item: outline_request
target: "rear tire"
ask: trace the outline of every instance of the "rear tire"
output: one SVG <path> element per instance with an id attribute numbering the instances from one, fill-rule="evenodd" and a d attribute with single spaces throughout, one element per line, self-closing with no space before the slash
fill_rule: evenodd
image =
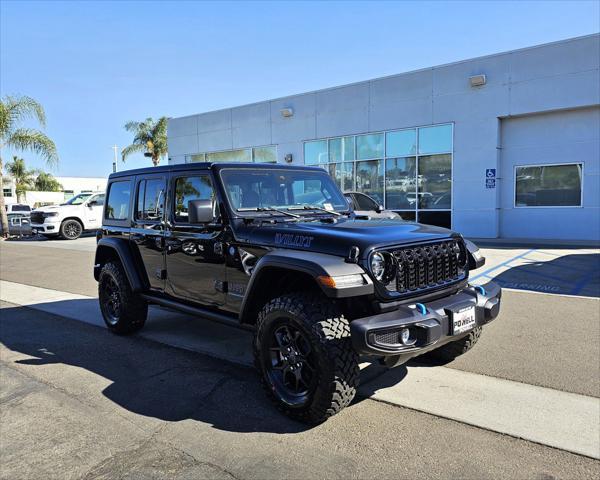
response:
<path id="1" fill-rule="evenodd" d="M 352 348 L 349 323 L 340 313 L 333 302 L 319 295 L 294 293 L 275 298 L 265 305 L 258 316 L 253 345 L 255 364 L 267 394 L 279 410 L 297 420 L 311 424 L 316 424 L 324 421 L 350 404 L 356 393 L 359 381 L 358 355 Z"/>
<path id="2" fill-rule="evenodd" d="M 77 220 L 73 219 L 69 219 L 62 222 L 60 229 L 60 235 L 63 239 L 68 240 L 75 240 L 80 237 L 83 232 L 83 225 Z"/>
<path id="3" fill-rule="evenodd" d="M 122 335 L 134 333 L 143 327 L 147 318 L 148 306 L 147 302 L 137 294 L 133 293 L 120 262 L 108 262 L 101 269 L 98 282 L 100 307 L 106 326 L 114 333 Z"/>
<path id="4" fill-rule="evenodd" d="M 479 326 L 475 328 L 464 337 L 458 340 L 446 344 L 425 354 L 424 356 L 429 358 L 446 362 L 450 362 L 459 356 L 469 351 L 476 344 L 480 337 L 482 332 L 482 327 Z"/>

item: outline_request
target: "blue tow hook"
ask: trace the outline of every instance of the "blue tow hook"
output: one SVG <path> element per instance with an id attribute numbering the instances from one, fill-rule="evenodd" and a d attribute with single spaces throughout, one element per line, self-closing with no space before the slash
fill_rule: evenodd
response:
<path id="1" fill-rule="evenodd" d="M 477 285 L 479 286 L 474 286 L 474 289 L 480 293 L 480 294 L 485 296 L 486 295 L 486 291 L 484 287 Z"/>
<path id="2" fill-rule="evenodd" d="M 425 315 L 427 310 L 424 304 L 421 303 L 417 303 L 415 304 L 419 311 L 422 315 Z"/>

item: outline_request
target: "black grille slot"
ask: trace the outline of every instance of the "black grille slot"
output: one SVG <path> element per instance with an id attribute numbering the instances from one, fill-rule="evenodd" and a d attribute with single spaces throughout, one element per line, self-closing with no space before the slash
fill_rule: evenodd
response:
<path id="1" fill-rule="evenodd" d="M 463 279 L 466 275 L 465 266 L 458 263 L 461 250 L 458 239 L 423 246 L 398 249 L 392 252 L 397 264 L 396 290 L 401 293 L 416 292 L 452 283 Z"/>
<path id="2" fill-rule="evenodd" d="M 44 218 L 43 213 L 39 212 L 32 212 L 30 215 L 31 222 L 37 224 L 43 224 L 44 222 Z"/>
<path id="3" fill-rule="evenodd" d="M 373 337 L 376 343 L 380 345 L 397 345 L 401 343 L 399 336 L 399 332 L 376 332 Z"/>

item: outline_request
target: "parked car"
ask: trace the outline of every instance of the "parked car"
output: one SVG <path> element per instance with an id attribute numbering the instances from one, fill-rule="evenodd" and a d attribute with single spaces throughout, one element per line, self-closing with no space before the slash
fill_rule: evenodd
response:
<path id="1" fill-rule="evenodd" d="M 12 213 L 8 213 L 7 215 L 10 235 L 29 235 L 32 233 L 31 228 L 31 223 L 30 216 L 28 212 L 16 212 Z"/>
<path id="2" fill-rule="evenodd" d="M 27 215 L 31 213 L 32 209 L 29 205 L 25 204 L 6 204 L 5 207 L 8 215 L 15 213 L 22 214 L 27 214 Z"/>
<path id="3" fill-rule="evenodd" d="M 31 214 L 31 225 L 33 233 L 39 233 L 47 237 L 58 236 L 68 240 L 74 240 L 80 237 L 83 232 L 98 229 L 102 223 L 102 214 L 105 196 L 103 191 L 93 193 L 82 193 L 75 196 L 65 203 L 57 205 L 42 207 L 34 210 Z"/>
<path id="4" fill-rule="evenodd" d="M 469 351 L 479 339 L 483 326 L 498 316 L 502 291 L 493 281 L 481 286 L 469 285 L 469 272 L 485 263 L 476 246 L 451 230 L 408 222 L 357 219 L 331 177 L 322 168 L 278 165 L 196 163 L 160 166 L 110 174 L 94 264 L 94 277 L 98 282 L 100 307 L 106 326 L 115 334 L 130 334 L 143 328 L 150 303 L 254 330 L 253 352 L 256 367 L 267 394 L 279 409 L 297 420 L 319 424 L 351 403 L 359 383 L 359 355 L 366 354 L 377 357 L 390 368 L 425 353 L 449 360 Z M 308 193 L 314 196 L 312 204 L 304 203 Z"/>
<path id="5" fill-rule="evenodd" d="M 385 210 L 384 207 L 371 197 L 361 192 L 347 192 L 343 194 L 357 216 L 363 217 L 376 218 L 398 219 L 401 218 L 398 214 L 390 210 Z"/>

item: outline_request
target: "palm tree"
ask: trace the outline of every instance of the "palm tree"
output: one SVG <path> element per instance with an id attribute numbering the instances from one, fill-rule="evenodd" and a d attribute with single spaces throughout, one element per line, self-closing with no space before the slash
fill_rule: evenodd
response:
<path id="1" fill-rule="evenodd" d="M 167 117 L 161 117 L 155 122 L 151 117 L 141 122 L 131 121 L 125 124 L 124 128 L 135 135 L 132 144 L 126 147 L 122 151 L 122 160 L 125 161 L 126 157 L 134 153 L 143 151 L 145 156 L 151 158 L 154 166 L 157 166 L 162 158 L 167 154 Z"/>
<path id="2" fill-rule="evenodd" d="M 34 172 L 26 169 L 25 161 L 21 158 L 16 157 L 18 156 L 13 156 L 13 161 L 6 164 L 6 170 L 14 180 L 16 188 L 17 202 L 21 203 L 24 195 L 27 189 L 32 189 L 34 180 L 33 177 Z"/>
<path id="3" fill-rule="evenodd" d="M 51 174 L 46 172 L 40 171 L 35 179 L 34 184 L 36 190 L 39 191 L 54 192 L 61 191 L 63 188 L 59 181 Z"/>
<path id="4" fill-rule="evenodd" d="M 3 192 L 2 171 L 3 173 L 2 150 L 5 147 L 21 151 L 30 151 L 41 156 L 50 167 L 58 164 L 58 156 L 55 143 L 40 130 L 22 127 L 22 122 L 30 118 L 36 119 L 41 126 L 45 127 L 46 118 L 43 106 L 29 96 L 6 96 L 0 100 L 0 191 Z M 2 237 L 8 237 L 8 222 L 3 193 L 0 197 L 0 216 L 2 231 Z"/>

